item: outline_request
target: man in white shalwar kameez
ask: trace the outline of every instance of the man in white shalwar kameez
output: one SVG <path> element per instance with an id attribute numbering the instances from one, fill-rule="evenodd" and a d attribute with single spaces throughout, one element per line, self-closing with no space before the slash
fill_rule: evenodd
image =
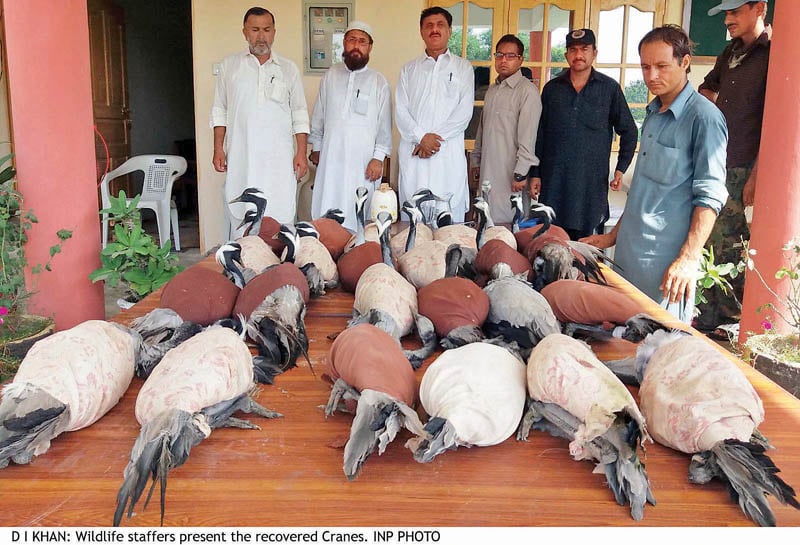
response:
<path id="1" fill-rule="evenodd" d="M 271 216 L 281 223 L 293 223 L 295 219 L 297 183 L 308 171 L 306 153 L 309 128 L 309 118 L 299 70 L 294 63 L 276 54 L 272 49 L 275 36 L 274 15 L 262 8 L 250 8 L 244 16 L 243 34 L 248 43 L 248 50 L 228 56 L 220 64 L 210 122 L 214 132 L 213 166 L 219 172 L 227 172 L 223 191 L 229 239 L 243 235 L 243 229 L 236 229 L 248 208 L 246 204 L 229 202 L 240 195 L 245 188 L 255 187 L 263 191 L 267 199 L 266 215 Z"/>
<path id="2" fill-rule="evenodd" d="M 396 92 L 395 119 L 401 139 L 398 151 L 400 203 L 408 200 L 419 188 L 428 188 L 440 197 L 449 193 L 453 221 L 462 222 L 469 206 L 469 192 L 467 182 L 467 168 L 464 145 L 464 132 L 472 118 L 474 97 L 474 73 L 471 64 L 466 60 L 449 52 L 447 46 L 452 30 L 452 15 L 441 7 L 433 7 L 423 10 L 420 20 L 420 34 L 426 46 L 425 53 L 402 67 Z"/>
<path id="3" fill-rule="evenodd" d="M 344 38 L 344 62 L 333 66 L 327 71 L 321 82 L 317 101 L 313 111 L 309 141 L 313 149 L 309 158 L 318 167 L 315 175 L 311 214 L 315 220 L 332 208 L 343 210 L 345 217 L 344 228 L 356 231 L 355 202 L 355 189 L 364 185 L 372 194 L 374 183 L 382 177 L 384 159 L 392 151 L 391 105 L 391 91 L 385 76 L 367 67 L 373 43 L 372 30 L 365 22 L 353 21 L 347 28 Z"/>

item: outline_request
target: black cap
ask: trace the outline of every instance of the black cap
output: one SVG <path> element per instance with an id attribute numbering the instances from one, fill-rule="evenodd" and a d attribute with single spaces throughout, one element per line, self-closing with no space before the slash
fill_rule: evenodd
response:
<path id="1" fill-rule="evenodd" d="M 575 44 L 582 44 L 595 46 L 596 44 L 595 33 L 590 29 L 577 29 L 568 33 L 566 37 L 566 47 L 569 47 Z"/>

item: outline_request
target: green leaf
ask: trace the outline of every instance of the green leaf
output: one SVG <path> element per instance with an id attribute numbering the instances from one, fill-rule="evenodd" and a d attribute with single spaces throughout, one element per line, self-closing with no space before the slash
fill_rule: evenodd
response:
<path id="1" fill-rule="evenodd" d="M 0 172 L 0 183 L 4 183 L 12 179 L 16 174 L 15 170 L 11 165 Z M 4 160 L 0 160 L 0 164 L 5 162 Z M 8 155 L 5 157 L 9 157 Z"/>

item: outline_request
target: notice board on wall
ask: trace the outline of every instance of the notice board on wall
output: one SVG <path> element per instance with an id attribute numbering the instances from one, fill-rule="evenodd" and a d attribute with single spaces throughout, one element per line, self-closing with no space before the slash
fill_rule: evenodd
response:
<path id="1" fill-rule="evenodd" d="M 708 16 L 708 10 L 719 4 L 721 0 L 686 0 L 691 3 L 689 27 L 690 38 L 695 42 L 694 56 L 718 56 L 727 45 L 729 40 L 724 22 L 725 17 L 724 12 L 713 16 Z M 769 0 L 768 4 L 766 22 L 771 23 L 776 3 L 784 0 Z"/>

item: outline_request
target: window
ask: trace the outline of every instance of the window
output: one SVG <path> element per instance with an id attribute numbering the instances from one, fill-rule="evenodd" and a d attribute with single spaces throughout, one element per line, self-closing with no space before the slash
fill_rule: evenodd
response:
<path id="1" fill-rule="evenodd" d="M 445 7 L 453 16 L 453 30 L 449 45 L 450 51 L 469 60 L 475 69 L 475 108 L 472 120 L 466 132 L 467 148 L 471 150 L 486 91 L 497 76 L 491 56 L 496 42 L 501 36 L 509 33 L 517 35 L 526 47 L 522 72 L 541 89 L 553 77 L 567 67 L 565 56 L 567 32 L 573 29 L 587 27 L 594 29 L 598 42 L 598 55 L 595 68 L 621 83 L 637 124 L 641 125 L 649 95 L 642 78 L 637 48 L 639 41 L 647 31 L 664 23 L 668 16 L 676 23 L 681 14 L 684 0 L 441 0 L 427 4 Z"/>
<path id="2" fill-rule="evenodd" d="M 566 46 L 566 35 L 570 29 L 584 27 L 585 0 L 511 0 L 510 7 L 509 31 L 518 36 L 526 47 L 526 61 L 523 66 L 530 70 L 531 79 L 541 90 L 546 82 L 567 67 L 565 56 Z"/>
<path id="3" fill-rule="evenodd" d="M 645 116 L 645 108 L 650 96 L 642 76 L 638 51 L 638 44 L 642 37 L 651 29 L 662 24 L 664 17 L 665 0 L 615 1 L 606 0 L 601 10 L 592 14 L 593 28 L 597 28 L 598 54 L 595 64 L 596 69 L 620 83 L 634 118 L 640 128 Z"/>

